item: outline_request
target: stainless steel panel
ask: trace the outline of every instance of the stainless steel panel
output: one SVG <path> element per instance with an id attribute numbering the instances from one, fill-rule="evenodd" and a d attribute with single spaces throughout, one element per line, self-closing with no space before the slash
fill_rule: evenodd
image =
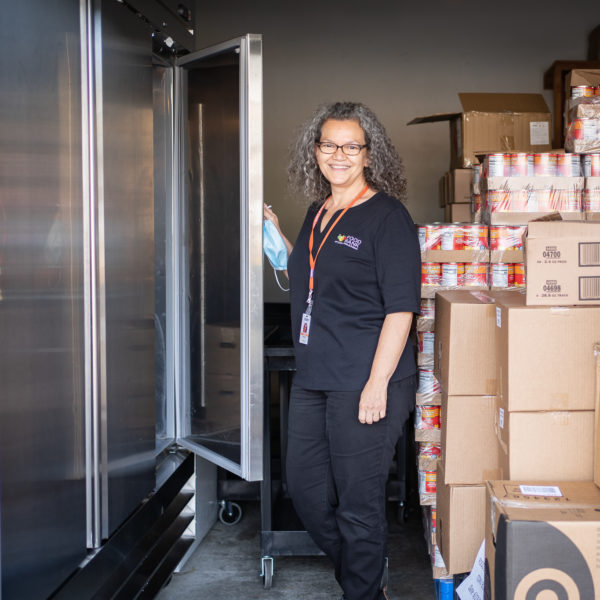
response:
<path id="1" fill-rule="evenodd" d="M 170 239 L 172 192 L 173 128 L 173 67 L 155 56 L 153 67 L 154 180 L 154 230 L 155 250 L 154 254 L 155 272 L 155 401 L 156 427 L 156 453 L 158 454 L 174 440 L 174 400 L 173 385 L 174 377 L 172 355 L 172 321 L 167 319 L 167 310 L 172 304 L 171 294 L 175 290 L 167 284 L 167 266 L 171 260 Z"/>
<path id="2" fill-rule="evenodd" d="M 178 60 L 180 83 L 176 88 L 180 95 L 180 125 L 183 135 L 180 145 L 179 235 L 181 247 L 179 281 L 185 300 L 179 305 L 181 358 L 182 369 L 178 375 L 180 443 L 249 480 L 262 478 L 263 375 L 262 350 L 263 325 L 262 280 L 262 64 L 260 36 L 248 35 Z"/>
<path id="3" fill-rule="evenodd" d="M 0 438 L 2 593 L 4 599 L 46 598 L 86 555 L 84 414 L 83 251 L 80 38 L 79 3 L 68 0 L 4 2 L 3 16 L 9 25 L 4 30 L 0 60 L 0 272 Z"/>
<path id="4" fill-rule="evenodd" d="M 97 152 L 98 185 L 97 194 L 97 244 L 99 344 L 99 382 L 101 410 L 103 508 L 102 523 L 103 537 L 108 537 L 149 493 L 154 487 L 155 414 L 154 395 L 154 244 L 153 185 L 153 79 L 150 31 L 145 24 L 122 4 L 109 1 L 101 5 L 101 17 L 95 20 L 96 53 L 95 58 L 96 80 Z"/>

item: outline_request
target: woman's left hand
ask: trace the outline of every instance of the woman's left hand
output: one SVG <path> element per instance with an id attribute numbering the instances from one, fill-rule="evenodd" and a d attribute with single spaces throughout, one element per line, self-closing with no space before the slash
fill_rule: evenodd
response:
<path id="1" fill-rule="evenodd" d="M 377 381 L 369 379 L 363 389 L 359 403 L 358 418 L 361 423 L 366 424 L 373 424 L 384 418 L 386 414 L 387 400 L 387 391 L 388 385 L 387 381 Z"/>

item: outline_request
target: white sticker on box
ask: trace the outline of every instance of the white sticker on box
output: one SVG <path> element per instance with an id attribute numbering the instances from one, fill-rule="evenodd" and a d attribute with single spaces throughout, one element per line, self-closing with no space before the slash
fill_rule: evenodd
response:
<path id="1" fill-rule="evenodd" d="M 481 600 L 484 596 L 485 562 L 485 539 L 481 545 L 478 552 L 472 569 L 468 577 L 456 588 L 456 593 L 461 600 Z"/>
<path id="2" fill-rule="evenodd" d="M 502 324 L 501 315 L 501 311 L 500 307 L 496 307 L 496 323 L 497 327 L 501 328 Z"/>
<path id="3" fill-rule="evenodd" d="M 530 122 L 530 145 L 534 146 L 537 145 L 549 145 L 550 141 L 549 132 L 549 124 L 545 121 L 540 122 Z"/>
<path id="4" fill-rule="evenodd" d="M 499 408 L 499 425 L 502 430 L 504 427 L 504 410 L 503 408 Z"/>
<path id="5" fill-rule="evenodd" d="M 520 485 L 519 487 L 522 494 L 532 496 L 560 497 L 564 496 L 558 486 L 540 486 Z"/>

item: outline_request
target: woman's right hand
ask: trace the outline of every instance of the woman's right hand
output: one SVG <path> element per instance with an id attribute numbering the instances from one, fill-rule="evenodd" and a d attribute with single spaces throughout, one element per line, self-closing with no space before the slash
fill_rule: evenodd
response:
<path id="1" fill-rule="evenodd" d="M 269 206 L 265 203 L 263 206 L 263 215 L 265 220 L 269 220 L 272 221 L 276 228 L 281 232 L 277 215 L 272 211 L 270 206 Z"/>

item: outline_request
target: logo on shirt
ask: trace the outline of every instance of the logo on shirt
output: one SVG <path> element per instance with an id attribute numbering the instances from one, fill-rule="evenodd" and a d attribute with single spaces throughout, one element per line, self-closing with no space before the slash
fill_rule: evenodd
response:
<path id="1" fill-rule="evenodd" d="M 349 247 L 357 251 L 359 247 L 362 242 L 363 241 L 353 236 L 339 234 L 335 243 L 344 245 Z"/>

